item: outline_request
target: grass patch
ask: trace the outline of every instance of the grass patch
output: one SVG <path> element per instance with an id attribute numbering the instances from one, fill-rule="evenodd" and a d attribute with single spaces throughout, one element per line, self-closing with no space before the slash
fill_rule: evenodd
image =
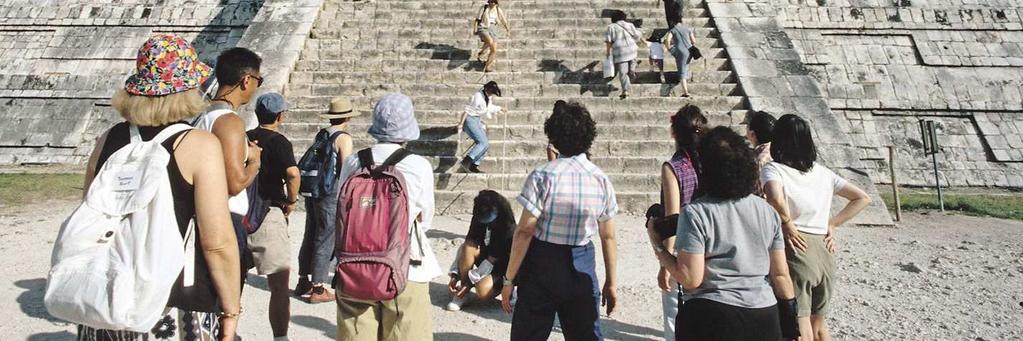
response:
<path id="1" fill-rule="evenodd" d="M 16 206 L 47 201 L 53 199 L 64 199 L 79 198 L 82 192 L 83 174 L 0 174 L 0 203 L 4 206 Z"/>
<path id="2" fill-rule="evenodd" d="M 1023 221 L 1023 195 L 953 195 L 944 195 L 946 211 L 957 211 L 969 215 L 993 217 Z M 930 210 L 940 210 L 937 194 L 912 193 L 899 193 L 903 211 Z M 892 193 L 882 193 L 881 196 L 888 207 L 894 209 L 894 198 Z"/>

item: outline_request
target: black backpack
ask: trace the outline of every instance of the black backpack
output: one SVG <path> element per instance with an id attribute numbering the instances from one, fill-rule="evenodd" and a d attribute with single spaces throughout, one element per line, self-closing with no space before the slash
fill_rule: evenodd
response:
<path id="1" fill-rule="evenodd" d="M 325 198 L 327 194 L 332 193 L 340 171 L 341 160 L 334 143 L 339 135 L 348 133 L 340 131 L 331 134 L 324 128 L 316 136 L 313 143 L 302 156 L 298 164 L 300 170 L 301 178 L 299 193 L 305 197 L 315 199 Z"/>

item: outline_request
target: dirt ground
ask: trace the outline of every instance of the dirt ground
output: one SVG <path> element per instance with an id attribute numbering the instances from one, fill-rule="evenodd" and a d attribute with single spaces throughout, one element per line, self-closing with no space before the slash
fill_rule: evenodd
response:
<path id="1" fill-rule="evenodd" d="M 1023 339 L 1023 222 L 930 213 L 908 214 L 898 228 L 843 228 L 840 233 L 838 288 L 829 322 L 834 337 L 845 340 L 1018 340 Z M 6 340 L 73 340 L 74 327 L 48 316 L 42 302 L 49 257 L 60 224 L 77 203 L 63 201 L 18 208 L 0 207 L 0 270 L 0 310 L 10 315 L 0 325 L 0 335 Z M 638 217 L 618 218 L 620 311 L 602 321 L 605 337 L 616 340 L 656 340 L 661 337 L 661 305 L 654 279 L 656 268 Z M 441 308 L 448 302 L 444 278 L 438 278 L 430 285 L 436 340 L 479 340 L 508 339 L 511 317 L 500 310 L 497 301 L 472 303 L 460 312 L 447 312 Z M 312 305 L 292 299 L 291 340 L 323 340 L 335 337 L 335 312 L 333 304 Z M 265 319 L 267 295 L 265 279 L 252 275 L 243 297 L 244 312 L 239 333 L 246 340 L 270 340 L 271 330 Z M 443 267 L 448 265 L 468 225 L 467 217 L 441 217 L 429 235 Z M 300 212 L 290 228 L 294 254 L 300 243 L 304 216 Z M 551 339 L 563 339 L 556 330 Z"/>

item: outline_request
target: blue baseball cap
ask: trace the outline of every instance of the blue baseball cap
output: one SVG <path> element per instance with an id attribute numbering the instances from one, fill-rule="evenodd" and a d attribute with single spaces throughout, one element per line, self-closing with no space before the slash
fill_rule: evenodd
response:
<path id="1" fill-rule="evenodd" d="M 269 92 L 257 97 L 255 112 L 257 116 L 269 119 L 275 119 L 278 114 L 284 112 L 289 108 L 283 96 L 275 92 Z"/>

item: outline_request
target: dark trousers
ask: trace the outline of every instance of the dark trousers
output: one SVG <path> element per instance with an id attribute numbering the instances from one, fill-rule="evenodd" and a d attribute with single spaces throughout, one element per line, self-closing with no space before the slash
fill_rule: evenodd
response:
<path id="1" fill-rule="evenodd" d="M 545 242 L 534 238 L 528 250 L 519 275 L 517 297 L 512 323 L 511 340 L 547 340 L 551 332 L 556 314 L 560 321 L 561 327 L 566 340 L 572 341 L 581 340 L 603 340 L 599 323 L 600 293 L 598 282 L 595 272 L 595 255 L 593 243 L 582 246 L 559 245 Z"/>
<path id="2" fill-rule="evenodd" d="M 332 271 L 331 264 L 335 248 L 336 202 L 326 202 L 306 198 L 305 205 L 307 214 L 303 238 L 299 253 L 299 276 L 311 275 L 313 283 L 329 283 L 329 276 Z"/>
<path id="3" fill-rule="evenodd" d="M 772 306 L 764 308 L 744 308 L 730 305 L 710 300 L 697 298 L 686 301 L 681 305 L 676 320 L 676 341 L 717 341 L 748 340 L 777 341 L 782 339 L 777 306 Z"/>

